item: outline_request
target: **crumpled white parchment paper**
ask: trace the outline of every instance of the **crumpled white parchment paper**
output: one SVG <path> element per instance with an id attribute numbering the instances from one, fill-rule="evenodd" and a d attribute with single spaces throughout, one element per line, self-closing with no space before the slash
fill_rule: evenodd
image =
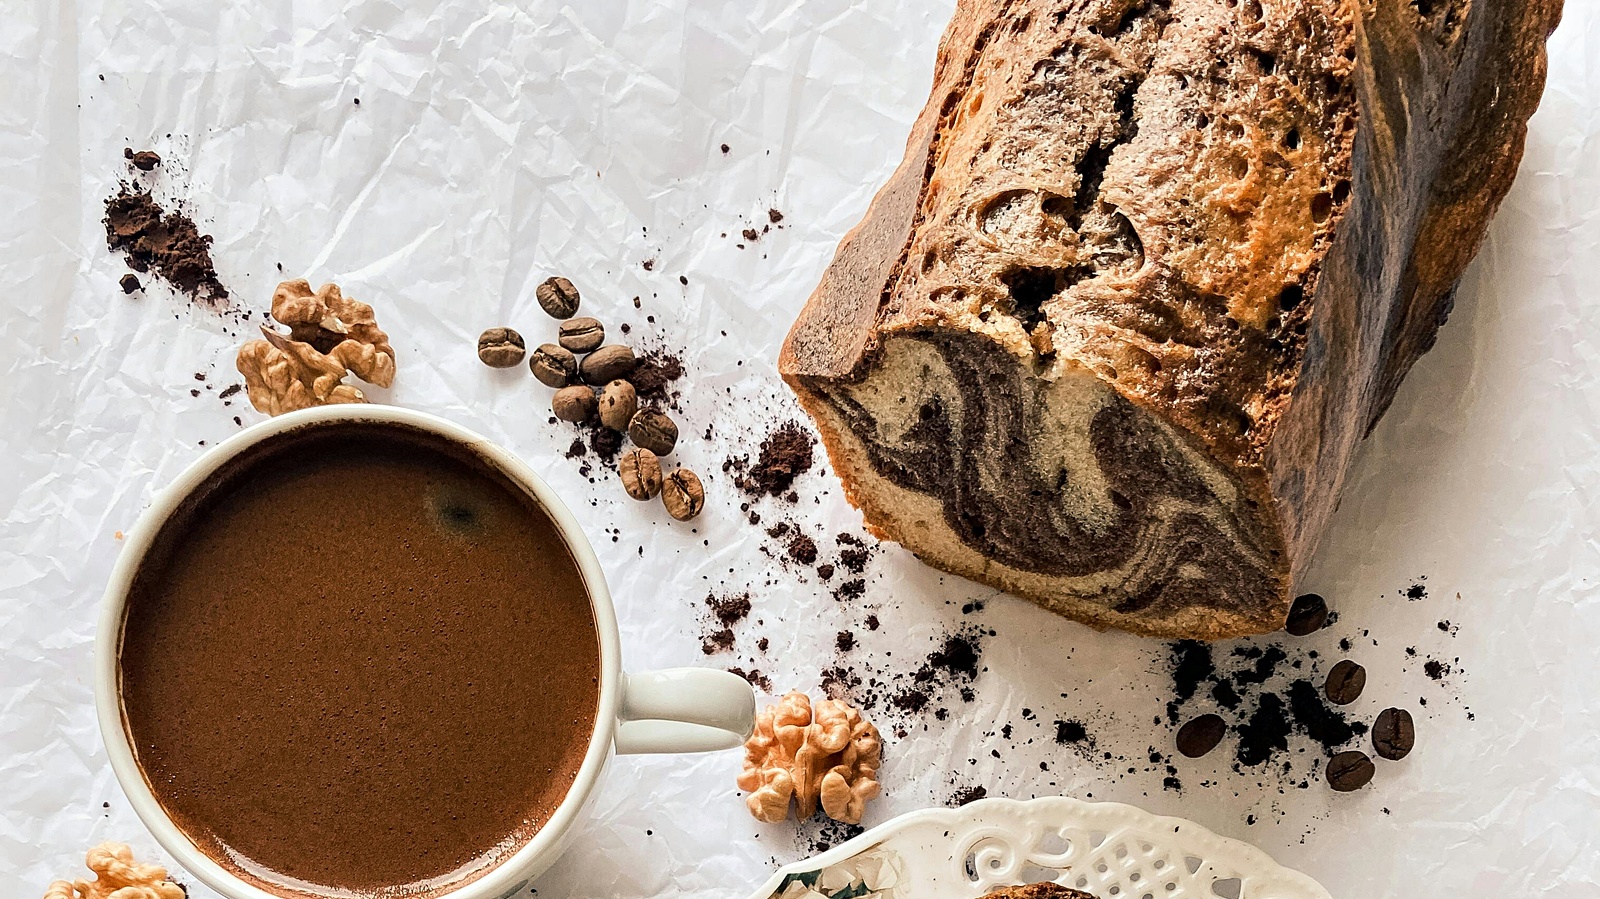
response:
<path id="1" fill-rule="evenodd" d="M 125 174 L 124 145 L 164 155 L 156 193 L 189 202 L 239 308 L 264 310 L 280 277 L 333 280 L 376 309 L 400 354 L 398 382 L 373 398 L 443 415 L 492 437 L 532 462 L 579 513 L 611 577 L 630 669 L 701 663 L 761 668 L 778 687 L 816 688 L 840 629 L 857 633 L 860 663 L 910 672 L 942 633 L 965 624 L 990 629 L 972 704 L 946 697 L 948 721 L 925 716 L 889 747 L 873 823 L 982 784 L 990 795 L 1066 794 L 1129 801 L 1254 842 L 1345 896 L 1600 895 L 1600 593 L 1596 590 L 1600 407 L 1600 69 L 1600 7 L 1574 0 L 1551 44 L 1550 86 L 1531 128 L 1522 172 L 1461 292 L 1454 316 L 1363 451 L 1308 588 L 1330 597 L 1341 624 L 1310 639 L 1333 657 L 1338 637 L 1370 633 L 1351 653 L 1371 675 L 1355 715 L 1401 704 L 1417 714 L 1418 750 L 1356 795 L 1278 787 L 1230 772 L 1223 753 L 1178 764 L 1185 789 L 1162 790 L 1159 765 L 1128 772 L 1063 751 L 1048 734 L 1055 717 L 1089 719 L 1099 749 L 1137 760 L 1149 746 L 1171 755 L 1170 732 L 1150 726 L 1171 694 L 1158 643 L 1092 631 L 922 566 L 892 546 L 872 561 L 865 601 L 883 622 L 873 633 L 811 573 L 802 582 L 761 550 L 774 543 L 744 520 L 721 460 L 797 410 L 774 374 L 775 353 L 796 309 L 901 152 L 909 123 L 924 102 L 949 0 L 671 0 L 506 4 L 116 2 L 24 0 L 0 19 L 0 397 L 0 894 L 32 897 L 53 877 L 79 876 L 86 847 L 113 837 L 160 857 L 112 779 L 94 722 L 90 684 L 93 615 L 119 544 L 150 495 L 211 444 L 258 418 L 241 396 L 221 402 L 245 328 L 155 286 L 128 298 L 116 286 L 125 266 L 105 250 L 101 203 Z M 609 473 L 591 484 L 563 454 L 573 435 L 547 421 L 548 392 L 522 371 L 490 372 L 473 355 L 480 329 L 509 324 L 537 342 L 554 329 L 534 303 L 534 285 L 556 271 L 578 281 L 589 313 L 685 353 L 682 460 L 708 476 L 709 511 L 691 529 L 625 497 Z M 536 884 L 538 896 L 742 896 L 779 864 L 804 855 L 791 826 L 753 823 L 733 790 L 737 752 L 694 757 L 618 759 L 571 851 Z M 750 589 L 756 606 L 733 654 L 701 654 L 703 596 Z M 859 527 L 834 481 L 812 473 L 795 510 L 758 506 L 822 535 Z M 1400 652 L 1404 646 L 1459 661 L 1445 684 L 1429 681 Z M 741 230 L 766 224 L 769 207 L 783 211 L 783 225 L 741 250 Z M 1395 592 L 1425 576 L 1429 599 L 1408 603 Z"/>

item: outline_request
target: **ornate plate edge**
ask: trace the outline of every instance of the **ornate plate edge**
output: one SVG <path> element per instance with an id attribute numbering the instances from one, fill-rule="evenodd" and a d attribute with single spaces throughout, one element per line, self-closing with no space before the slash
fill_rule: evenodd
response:
<path id="1" fill-rule="evenodd" d="M 1180 828 L 1187 831 L 1186 838 L 1213 847 L 1221 853 L 1236 855 L 1261 875 L 1289 882 L 1313 895 L 1333 899 L 1326 889 L 1309 876 L 1280 864 L 1262 849 L 1237 839 L 1222 836 L 1193 821 L 1173 816 L 1159 816 L 1132 805 L 1113 802 L 1089 802 L 1062 795 L 1022 800 L 998 797 L 978 800 L 956 808 L 935 807 L 905 813 L 880 824 L 855 837 L 828 850 L 780 867 L 748 899 L 770 899 L 789 875 L 809 872 L 835 865 L 881 844 L 914 826 L 941 822 L 953 825 L 969 818 L 981 819 L 986 811 L 1029 806 L 1057 807 L 1063 816 L 1071 816 L 1088 809 L 1122 815 L 1138 823 L 1140 829 L 1161 830 Z"/>

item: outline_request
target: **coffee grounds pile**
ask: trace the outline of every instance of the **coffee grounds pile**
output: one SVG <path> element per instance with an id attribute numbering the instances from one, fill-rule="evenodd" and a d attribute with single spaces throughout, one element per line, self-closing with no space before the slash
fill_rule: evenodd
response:
<path id="1" fill-rule="evenodd" d="M 180 210 L 166 211 L 146 189 L 123 182 L 116 194 L 106 199 L 104 220 L 108 249 L 123 254 L 129 268 L 138 273 L 151 272 L 191 299 L 215 307 L 225 305 L 230 293 L 221 283 L 210 255 L 212 237 L 201 233 L 193 219 Z"/>
<path id="2" fill-rule="evenodd" d="M 950 807 L 960 807 L 987 797 L 987 789 L 980 785 L 957 788 L 946 801 L 946 805 Z"/>
<path id="3" fill-rule="evenodd" d="M 1236 772 L 1278 760 L 1290 750 L 1290 737 L 1297 734 L 1308 738 L 1329 757 L 1368 730 L 1367 724 L 1349 719 L 1342 711 L 1326 702 L 1321 687 L 1323 677 L 1316 670 L 1316 651 L 1292 659 L 1281 645 L 1239 645 L 1229 650 L 1218 664 L 1216 647 L 1196 641 L 1179 641 L 1169 645 L 1174 695 L 1167 707 L 1167 723 L 1174 726 L 1192 716 L 1184 713 L 1194 703 L 1221 714 L 1238 740 L 1234 754 Z"/>
<path id="4" fill-rule="evenodd" d="M 682 394 L 673 386 L 685 373 L 681 357 L 665 349 L 657 348 L 643 352 L 639 357 L 638 364 L 628 378 L 635 388 L 638 400 L 643 405 L 667 407 L 680 412 L 677 402 Z"/>
<path id="5" fill-rule="evenodd" d="M 768 676 L 758 669 L 747 670 L 737 666 L 729 666 L 725 670 L 744 679 L 753 686 L 769 694 L 773 694 L 773 684 Z"/>
<path id="6" fill-rule="evenodd" d="M 785 498 L 789 502 L 795 502 L 798 498 L 792 491 L 793 484 L 798 477 L 811 469 L 814 461 L 815 437 L 797 421 L 791 420 L 782 424 L 761 443 L 756 463 L 750 466 L 748 456 L 726 459 L 722 470 L 733 475 L 735 484 L 748 495 L 755 497 L 766 495 Z"/>
<path id="7" fill-rule="evenodd" d="M 702 650 L 705 656 L 732 651 L 737 639 L 732 627 L 745 620 L 751 612 L 752 604 L 748 593 L 719 597 L 713 593 L 706 596 L 704 603 L 707 613 L 703 620 L 705 627 L 702 637 Z"/>

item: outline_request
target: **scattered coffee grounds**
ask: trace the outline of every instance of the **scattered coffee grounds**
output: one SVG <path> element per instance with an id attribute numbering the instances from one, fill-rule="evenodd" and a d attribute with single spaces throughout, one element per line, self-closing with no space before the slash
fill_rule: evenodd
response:
<path id="1" fill-rule="evenodd" d="M 933 676 L 924 676 L 922 672 L 932 670 L 935 674 L 942 673 L 964 677 L 969 680 L 975 677 L 978 672 L 979 646 L 975 638 L 969 635 L 950 635 L 946 639 L 942 647 L 929 656 L 927 665 L 919 671 L 917 677 L 919 681 L 930 680 Z"/>
<path id="2" fill-rule="evenodd" d="M 616 461 L 623 447 L 625 435 L 605 427 L 596 420 L 578 423 L 578 428 L 587 440 L 588 448 L 604 465 L 612 470 L 616 470 Z"/>
<path id="3" fill-rule="evenodd" d="M 880 626 L 879 617 L 875 614 L 867 616 L 864 622 L 869 631 L 877 631 Z"/>
<path id="4" fill-rule="evenodd" d="M 219 399 L 227 400 L 236 395 L 243 389 L 241 384 L 233 384 L 220 391 L 218 395 Z"/>
<path id="5" fill-rule="evenodd" d="M 581 458 L 586 455 L 588 451 L 587 447 L 582 438 L 575 438 L 564 454 L 566 458 L 571 459 Z"/>
<path id="6" fill-rule="evenodd" d="M 1218 714 L 1205 714 L 1188 722 L 1178 731 L 1176 743 L 1179 753 L 1190 758 L 1198 758 L 1211 752 L 1220 742 L 1226 731 L 1226 724 Z"/>
<path id="7" fill-rule="evenodd" d="M 830 580 L 835 572 L 835 566 L 830 563 L 824 563 L 816 566 L 816 572 L 818 576 L 822 581 L 826 581 Z"/>
<path id="8" fill-rule="evenodd" d="M 1349 721 L 1343 713 L 1325 704 L 1311 681 L 1302 679 L 1291 682 L 1287 690 L 1291 713 L 1297 728 L 1327 751 L 1344 744 L 1367 731 L 1365 723 Z"/>
<path id="9" fill-rule="evenodd" d="M 1403 592 L 1407 600 L 1416 601 L 1424 599 L 1428 596 L 1425 585 L 1418 583 L 1414 583 Z"/>
<path id="10" fill-rule="evenodd" d="M 832 592 L 835 600 L 841 602 L 847 602 L 859 599 L 865 594 L 866 585 L 864 580 L 854 579 L 842 583 Z"/>
<path id="11" fill-rule="evenodd" d="M 142 289 L 142 284 L 136 275 L 129 273 L 123 275 L 119 281 L 119 285 L 125 294 L 131 294 Z"/>
<path id="12" fill-rule="evenodd" d="M 713 594 L 706 596 L 705 604 L 716 620 L 726 627 L 744 620 L 750 613 L 752 605 L 748 594 L 744 594 L 719 598 Z"/>
<path id="13" fill-rule="evenodd" d="M 1260 697 L 1256 708 L 1247 720 L 1236 728 L 1240 740 L 1236 755 L 1237 762 L 1244 766 L 1260 765 L 1277 753 L 1287 751 L 1288 747 L 1287 739 L 1291 731 L 1291 725 L 1285 713 L 1283 700 L 1277 694 L 1267 693 Z"/>
<path id="14" fill-rule="evenodd" d="M 830 698 L 847 700 L 865 711 L 882 710 L 901 714 L 897 721 L 892 714 L 880 727 L 892 720 L 897 726 L 893 732 L 902 737 L 912 724 L 911 717 L 929 713 L 939 720 L 947 719 L 950 710 L 941 704 L 947 696 L 956 695 L 965 703 L 976 699 L 972 684 L 980 672 L 982 639 L 994 633 L 969 627 L 957 633 L 945 635 L 914 671 L 892 673 L 857 667 L 843 660 L 841 640 L 836 639 L 836 648 L 841 648 L 841 660 L 821 672 L 822 689 Z M 849 633 L 848 644 L 853 649 L 857 645 L 854 633 Z"/>
<path id="15" fill-rule="evenodd" d="M 772 683 L 769 677 L 759 670 L 746 670 L 735 666 L 726 668 L 727 671 L 744 679 L 753 686 L 769 694 L 773 693 Z"/>
<path id="16" fill-rule="evenodd" d="M 1366 682 L 1366 672 L 1362 666 L 1346 658 L 1337 663 L 1329 673 L 1324 686 L 1324 691 L 1329 701 L 1339 705 L 1348 705 L 1360 696 Z"/>
<path id="17" fill-rule="evenodd" d="M 787 553 L 790 558 L 801 564 L 808 565 L 813 563 L 817 560 L 818 552 L 815 541 L 809 536 L 802 534 L 794 537 L 788 544 Z"/>
<path id="18" fill-rule="evenodd" d="M 767 214 L 770 223 L 775 224 L 781 223 L 784 219 L 784 214 L 775 208 L 769 208 Z"/>
<path id="19" fill-rule="evenodd" d="M 151 171 L 161 164 L 161 157 L 153 151 L 147 151 L 132 152 L 131 148 L 125 152 L 133 167 L 141 171 L 147 172 Z"/>
<path id="20" fill-rule="evenodd" d="M 733 474 L 736 485 L 748 494 L 757 497 L 764 495 L 779 497 L 789 491 L 797 477 L 810 469 L 813 465 L 815 437 L 797 421 L 791 420 L 781 425 L 761 443 L 756 464 L 750 467 L 747 457 L 726 460 L 722 469 Z"/>
<path id="21" fill-rule="evenodd" d="M 1089 734 L 1084 724 L 1075 720 L 1057 720 L 1054 722 L 1055 728 L 1055 743 L 1060 744 L 1078 744 L 1089 740 Z"/>
<path id="22" fill-rule="evenodd" d="M 952 793 L 946 804 L 951 807 L 960 807 L 987 797 L 986 787 L 980 785 L 961 788 Z"/>
<path id="23" fill-rule="evenodd" d="M 675 407 L 680 394 L 672 387 L 685 373 L 681 357 L 664 349 L 651 349 L 640 355 L 636 366 L 626 379 L 634 385 L 639 403 L 646 405 L 666 405 Z"/>
<path id="24" fill-rule="evenodd" d="M 736 638 L 731 628 L 724 627 L 705 636 L 702 641 L 702 650 L 705 655 L 712 655 L 722 652 L 727 652 L 733 649 Z"/>
<path id="25" fill-rule="evenodd" d="M 865 832 L 865 828 L 861 825 L 847 824 L 829 819 L 819 810 L 816 816 L 809 820 L 800 824 L 797 841 L 798 848 L 802 851 L 814 853 L 824 852 Z"/>
<path id="26" fill-rule="evenodd" d="M 848 571 L 854 574 L 862 574 L 870 557 L 868 550 L 861 548 L 848 548 L 841 551 L 839 555 L 839 563 Z"/>
<path id="27" fill-rule="evenodd" d="M 1437 659 L 1430 658 L 1424 664 L 1424 672 L 1431 679 L 1435 681 L 1441 681 L 1452 672 L 1450 665 Z"/>
<path id="28" fill-rule="evenodd" d="M 704 602 L 706 611 L 704 619 L 705 629 L 702 635 L 702 652 L 707 655 L 732 651 L 737 640 L 732 627 L 746 619 L 750 614 L 752 606 L 749 594 L 744 593 L 719 597 L 715 593 L 706 595 Z"/>
<path id="29" fill-rule="evenodd" d="M 1285 627 L 1286 632 L 1294 636 L 1306 636 L 1324 627 L 1328 622 L 1328 608 L 1322 596 L 1315 594 L 1306 594 L 1296 598 L 1291 607 Z"/>
<path id="30" fill-rule="evenodd" d="M 855 637 L 852 631 L 840 631 L 836 636 L 835 646 L 840 653 L 852 651 L 855 647 Z"/>
<path id="31" fill-rule="evenodd" d="M 109 250 L 123 254 L 128 266 L 136 272 L 152 272 L 189 298 L 215 306 L 224 305 L 230 294 L 219 280 L 209 252 L 212 237 L 200 233 L 194 221 L 181 211 L 165 211 L 147 191 L 124 183 L 117 193 L 106 200 L 104 222 Z"/>
<path id="32" fill-rule="evenodd" d="M 1173 643 L 1169 648 L 1172 664 L 1174 699 L 1167 704 L 1167 715 L 1170 723 L 1175 724 L 1179 721 L 1179 710 L 1182 704 L 1193 698 L 1201 684 L 1216 678 L 1216 671 L 1209 645 L 1198 641 L 1185 640 Z M 1237 707 L 1237 696 L 1233 705 Z"/>
<path id="33" fill-rule="evenodd" d="M 1371 781 L 1375 773 L 1375 766 L 1369 757 L 1356 749 L 1340 753 L 1329 760 L 1326 770 L 1327 781 L 1332 789 L 1339 792 L 1350 792 L 1361 788 Z"/>
<path id="34" fill-rule="evenodd" d="M 1390 707 L 1379 713 L 1372 730 L 1372 741 L 1376 754 L 1387 760 L 1397 761 L 1406 757 L 1414 747 L 1415 739 L 1414 723 L 1409 712 L 1403 709 Z"/>

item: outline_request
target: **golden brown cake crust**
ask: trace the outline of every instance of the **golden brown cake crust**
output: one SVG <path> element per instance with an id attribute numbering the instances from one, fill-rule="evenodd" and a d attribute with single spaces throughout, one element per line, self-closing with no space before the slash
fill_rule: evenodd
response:
<path id="1" fill-rule="evenodd" d="M 1405 0 L 1089 0 L 962 0 L 941 44 L 931 99 L 913 127 L 905 159 L 842 245 L 785 342 L 779 369 L 817 422 L 830 456 L 874 533 L 904 543 L 931 565 L 994 584 L 1086 622 L 1158 635 L 1209 639 L 1276 629 L 1333 507 L 1356 444 L 1387 405 L 1409 365 L 1430 346 L 1455 285 L 1517 169 L 1526 124 L 1544 85 L 1543 41 L 1559 17 L 1560 0 L 1442 0 L 1424 8 Z"/>

